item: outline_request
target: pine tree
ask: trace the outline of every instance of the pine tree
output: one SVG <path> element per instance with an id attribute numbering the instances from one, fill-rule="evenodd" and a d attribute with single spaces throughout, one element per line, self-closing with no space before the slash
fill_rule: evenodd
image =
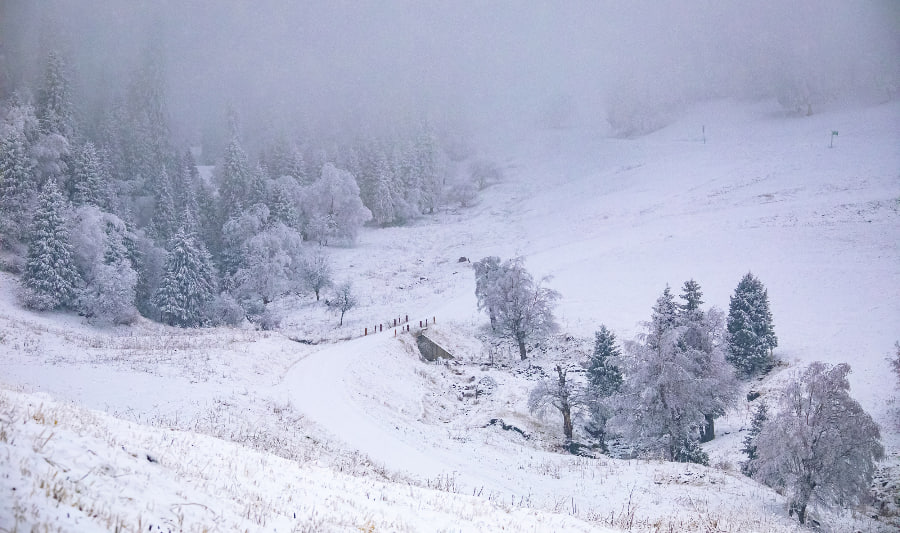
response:
<path id="1" fill-rule="evenodd" d="M 762 283 L 749 272 L 742 278 L 730 300 L 729 313 L 727 319 L 727 333 L 726 338 L 728 346 L 727 355 L 729 361 L 745 376 L 752 376 L 764 371 L 773 364 L 772 349 L 777 346 L 767 292 Z"/>
<path id="2" fill-rule="evenodd" d="M 64 198 L 53 182 L 48 182 L 39 199 L 39 203 L 30 232 L 26 266 L 22 278 L 23 291 L 22 300 L 29 307 L 40 310 L 56 309 L 71 306 L 75 303 L 81 280 L 73 260 L 73 256 L 64 214 L 67 207 Z"/>
<path id="3" fill-rule="evenodd" d="M 162 173 L 157 179 L 155 186 L 155 207 L 151 223 L 153 232 L 156 237 L 158 242 L 163 246 L 171 239 L 179 225 L 173 198 L 170 179 L 164 168 Z"/>
<path id="4" fill-rule="evenodd" d="M 104 182 L 104 174 L 100 158 L 92 142 L 87 142 L 76 152 L 69 181 L 69 191 L 73 204 L 77 206 L 90 204 L 104 209 L 108 207 L 108 184 Z"/>
<path id="5" fill-rule="evenodd" d="M 648 339 L 648 344 L 653 348 L 657 347 L 662 338 L 665 333 L 673 328 L 677 325 L 678 307 L 671 292 L 669 285 L 667 284 L 662 294 L 657 300 L 652 309 L 651 320 L 649 324 Z"/>
<path id="6" fill-rule="evenodd" d="M 197 244 L 193 236 L 181 229 L 173 238 L 171 250 L 167 253 L 165 271 L 162 282 L 155 296 L 155 301 L 163 321 L 168 324 L 184 327 L 196 327 L 202 323 L 205 307 L 215 296 L 215 282 L 209 254 L 202 246 Z"/>
<path id="7" fill-rule="evenodd" d="M 623 381 L 623 377 L 621 371 L 614 361 L 621 356 L 621 352 L 616 342 L 615 334 L 608 329 L 602 324 L 600 330 L 595 333 L 595 341 L 594 350 L 589 360 L 587 371 L 588 378 L 593 393 L 600 397 L 608 397 L 618 391 Z"/>
<path id="8" fill-rule="evenodd" d="M 226 220 L 240 214 L 242 210 L 252 204 L 247 203 L 251 173 L 247 156 L 235 134 L 227 147 L 225 153 L 222 172 L 222 182 L 220 190 L 220 196 L 223 215 Z"/>
<path id="9" fill-rule="evenodd" d="M 621 356 L 621 352 L 616 342 L 615 335 L 602 324 L 600 330 L 595 333 L 595 345 L 587 366 L 588 387 L 585 396 L 585 401 L 590 413 L 590 420 L 586 428 L 589 433 L 600 441 L 601 448 L 605 449 L 606 424 L 612 413 L 607 400 L 619 391 L 623 382 L 623 375 L 616 362 Z"/>
<path id="10" fill-rule="evenodd" d="M 695 280 L 691 279 L 683 283 L 682 294 L 678 296 L 684 302 L 678 305 L 678 310 L 679 316 L 683 322 L 694 321 L 703 316 L 699 306 L 703 303 L 702 299 L 703 294 L 700 289 L 700 285 Z"/>
<path id="11" fill-rule="evenodd" d="M 0 248 L 8 247 L 11 241 L 19 241 L 24 239 L 31 213 L 36 197 L 36 189 L 24 136 L 10 129 L 0 140 Z"/>
<path id="12" fill-rule="evenodd" d="M 663 329 L 661 335 L 648 334 L 644 343 L 629 343 L 625 345 L 629 355 L 621 394 L 617 396 L 618 412 L 609 423 L 624 435 L 636 449 L 650 456 L 658 454 L 671 461 L 706 461 L 699 446 L 701 439 L 712 433 L 711 420 L 722 414 L 736 402 L 737 386 L 733 369 L 726 361 L 715 339 L 721 335 L 715 330 L 722 328 L 721 311 L 711 309 L 704 320 L 688 326 L 681 325 Z M 658 328 L 663 319 L 649 322 L 647 328 Z M 661 296 L 663 302 L 670 300 Z"/>
<path id="13" fill-rule="evenodd" d="M 189 232 L 199 232 L 200 209 L 197 196 L 200 185 L 199 173 L 193 156 L 190 150 L 186 150 L 180 161 L 180 169 L 174 181 L 175 207 L 177 212 L 184 214 L 184 221 Z"/>
<path id="14" fill-rule="evenodd" d="M 65 62 L 57 52 L 53 51 L 48 56 L 43 84 L 39 90 L 37 114 L 40 121 L 41 128 L 44 133 L 58 134 L 71 139 L 74 132 L 74 114 L 70 98 L 71 88 L 67 75 Z"/>
<path id="15" fill-rule="evenodd" d="M 763 426 L 768 419 L 768 408 L 765 402 L 761 401 L 755 410 L 748 434 L 743 441 L 743 446 L 741 450 L 747 457 L 747 461 L 741 464 L 741 470 L 745 475 L 750 476 L 754 475 L 754 470 L 750 465 L 757 457 L 757 438 L 762 430 Z"/>

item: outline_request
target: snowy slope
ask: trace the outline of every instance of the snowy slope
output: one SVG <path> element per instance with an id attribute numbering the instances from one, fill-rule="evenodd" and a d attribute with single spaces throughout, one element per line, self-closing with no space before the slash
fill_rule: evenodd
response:
<path id="1" fill-rule="evenodd" d="M 884 361 L 900 336 L 900 120 L 900 104 L 828 113 L 804 118 L 783 117 L 774 104 L 725 101 L 698 107 L 674 125 L 640 139 L 609 139 L 603 132 L 577 129 L 542 131 L 510 130 L 485 136 L 486 153 L 505 165 L 506 180 L 486 190 L 475 208 L 447 211 L 409 227 L 365 230 L 355 247 L 333 249 L 339 279 L 352 279 L 363 300 L 338 327 L 336 317 L 308 298 L 281 302 L 289 315 L 280 334 L 227 330 L 185 332 L 148 324 L 99 331 L 70 316 L 30 314 L 14 305 L 14 279 L 0 274 L 0 381 L 17 390 L 44 392 L 139 423 L 188 429 L 240 443 L 252 452 L 217 440 L 214 446 L 240 461 L 259 461 L 254 453 L 269 452 L 300 463 L 285 471 L 307 472 L 311 461 L 325 466 L 307 482 L 334 491 L 335 470 L 353 470 L 353 480 L 340 481 L 354 514 L 369 483 L 388 483 L 387 492 L 400 491 L 390 480 L 443 489 L 456 510 L 478 505 L 451 493 L 476 494 L 491 519 L 482 528 L 576 529 L 587 525 L 556 515 L 513 516 L 510 524 L 493 515 L 514 507 L 573 515 L 594 525 L 655 530 L 792 531 L 795 527 L 780 496 L 736 473 L 734 463 L 749 410 L 744 404 L 718 424 L 719 437 L 708 446 L 715 468 L 635 461 L 591 460 L 560 454 L 558 421 L 527 414 L 526 398 L 537 368 L 550 364 L 552 354 L 520 364 L 512 352 L 494 350 L 475 339 L 487 320 L 476 312 L 472 269 L 457 258 L 523 254 L 535 275 L 553 274 L 550 285 L 562 293 L 558 316 L 565 332 L 587 337 L 603 322 L 624 339 L 636 334 L 666 282 L 676 289 L 689 277 L 701 282 L 706 303 L 724 308 L 739 278 L 750 269 L 767 285 L 780 343 L 776 353 L 791 365 L 759 387 L 768 392 L 807 361 L 850 362 L 852 393 L 882 426 L 887 453 L 900 462 L 900 437 L 888 415 L 897 394 Z M 429 331 L 460 357 L 448 365 L 421 363 L 409 336 L 388 331 L 362 338 L 363 329 L 406 314 L 413 321 L 438 318 Z M 437 507 L 435 522 L 420 521 L 407 498 L 392 516 L 410 530 L 439 530 L 472 513 Z M 101 417 L 115 437 L 141 447 L 146 429 Z M 874 524 L 821 512 L 835 531 L 876 528 Z M 465 395 L 466 387 L 487 377 L 497 386 L 478 399 Z M 495 417 L 523 429 L 530 439 L 486 424 Z M 9 424 L 24 439 L 35 439 L 41 428 Z M 344 507 L 322 510 L 324 521 L 334 526 Z M 8 392 L 6 403 L 21 406 L 35 398 Z M 270 478 L 280 465 L 247 475 Z M 217 482 L 196 490 L 218 496 Z M 244 497 L 224 495 L 223 510 Z M 827 147 L 832 129 L 841 131 L 834 148 Z M 200 474 L 177 470 L 187 483 Z"/>

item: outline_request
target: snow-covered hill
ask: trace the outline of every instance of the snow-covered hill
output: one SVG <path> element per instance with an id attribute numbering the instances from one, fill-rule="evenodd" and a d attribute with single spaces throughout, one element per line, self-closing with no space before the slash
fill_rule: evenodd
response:
<path id="1" fill-rule="evenodd" d="M 476 311 L 472 268 L 458 258 L 523 255 L 531 272 L 555 276 L 549 284 L 563 294 L 558 314 L 565 333 L 587 337 L 603 322 L 624 339 L 636 334 L 662 288 L 693 278 L 701 283 L 706 304 L 724 308 L 740 277 L 750 270 L 767 285 L 780 346 L 776 352 L 789 366 L 758 387 L 765 392 L 808 361 L 850 362 L 852 393 L 881 425 L 889 461 L 900 462 L 900 434 L 890 419 L 897 395 L 886 362 L 900 329 L 900 104 L 833 112 L 801 118 L 783 116 L 774 104 L 724 101 L 701 106 L 663 130 L 637 139 L 613 139 L 591 130 L 498 131 L 485 136 L 488 154 L 504 164 L 506 180 L 486 190 L 475 208 L 446 211 L 409 227 L 365 230 L 356 247 L 333 249 L 339 279 L 352 279 L 363 300 L 337 328 L 337 318 L 309 298 L 282 302 L 289 314 L 281 332 L 175 330 L 144 322 L 128 328 L 94 329 L 73 316 L 30 313 L 15 305 L 15 278 L 0 274 L 0 380 L 6 388 L 0 401 L 1 528 L 43 523 L 66 530 L 145 529 L 152 524 L 184 529 L 335 530 L 577 530 L 598 528 L 653 530 L 790 531 L 797 528 L 782 497 L 738 473 L 735 463 L 749 409 L 743 404 L 718 425 L 718 438 L 708 445 L 714 467 L 576 457 L 560 453 L 558 421 L 529 416 L 525 400 L 537 374 L 557 356 L 551 353 L 520 363 L 514 353 L 488 347 L 475 338 L 487 320 Z M 411 337 L 388 330 L 361 338 L 364 328 L 408 315 L 414 325 L 429 318 L 429 331 L 459 357 L 450 365 L 420 362 Z M 876 529 L 877 523 L 822 511 L 818 515 L 832 530 Z M 518 427 L 529 437 L 488 424 L 494 418 Z M 832 129 L 841 132 L 829 149 Z"/>

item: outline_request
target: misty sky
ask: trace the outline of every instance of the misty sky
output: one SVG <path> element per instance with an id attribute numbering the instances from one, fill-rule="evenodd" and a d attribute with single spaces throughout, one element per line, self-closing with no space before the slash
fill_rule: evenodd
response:
<path id="1" fill-rule="evenodd" d="M 772 96 L 775 84 L 795 77 L 834 93 L 896 90 L 900 52 L 900 2 L 895 0 L 637 1 L 453 1 L 431 2 L 395 1 L 228 2 L 222 1 L 53 1 L 1 0 L 0 27 L 8 86 L 34 85 L 48 49 L 60 49 L 76 70 L 78 91 L 97 104 L 120 93 L 143 53 L 152 48 L 164 57 L 173 127 L 184 137 L 197 137 L 203 124 L 223 120 L 226 105 L 236 108 L 248 129 L 295 128 L 296 123 L 345 123 L 362 116 L 371 124 L 421 112 L 443 119 L 476 123 L 514 117 L 532 118 L 555 106 L 571 107 L 575 122 L 601 121 L 610 102 L 629 97 L 646 107 L 681 104 L 707 97 L 730 96 L 751 97 Z"/>

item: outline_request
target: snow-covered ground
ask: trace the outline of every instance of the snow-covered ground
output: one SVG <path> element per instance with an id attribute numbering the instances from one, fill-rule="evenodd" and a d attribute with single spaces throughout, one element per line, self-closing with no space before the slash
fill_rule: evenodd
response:
<path id="1" fill-rule="evenodd" d="M 0 527 L 40 523 L 70 531 L 160 525 L 177 529 L 354 530 L 649 530 L 795 531 L 782 497 L 739 474 L 736 463 L 750 408 L 744 403 L 717 424 L 718 438 L 707 446 L 714 467 L 576 457 L 560 453 L 559 421 L 527 414 L 526 393 L 557 354 L 518 363 L 516 353 L 477 340 L 487 319 L 476 311 L 472 267 L 458 258 L 523 255 L 531 272 L 555 276 L 548 284 L 563 293 L 557 315 L 566 334 L 589 337 L 603 322 L 623 339 L 634 336 L 667 282 L 677 290 L 689 277 L 701 282 L 705 303 L 727 309 L 729 294 L 749 269 L 767 285 L 784 369 L 754 387 L 766 393 L 809 360 L 851 363 L 851 392 L 881 425 L 889 462 L 900 463 L 900 435 L 889 414 L 899 403 L 886 361 L 900 332 L 900 104 L 786 118 L 774 104 L 724 101 L 698 107 L 670 127 L 638 139 L 612 139 L 599 130 L 496 131 L 486 137 L 485 154 L 502 163 L 507 178 L 484 191 L 476 207 L 443 212 L 409 227 L 364 230 L 355 247 L 333 249 L 338 279 L 351 279 L 363 300 L 337 327 L 338 318 L 310 297 L 280 303 L 288 314 L 281 331 L 269 333 L 223 329 L 186 332 L 143 322 L 131 327 L 96 329 L 69 315 L 32 313 L 16 307 L 14 277 L 0 274 L 0 444 Z M 408 316 L 414 327 L 428 318 L 430 334 L 458 357 L 451 363 L 422 363 L 411 335 L 388 330 L 363 337 L 364 328 Z M 877 523 L 821 511 L 817 515 L 834 530 L 877 529 Z M 529 437 L 488 424 L 494 418 L 518 427 Z M 828 146 L 832 129 L 840 132 L 832 149 Z"/>

